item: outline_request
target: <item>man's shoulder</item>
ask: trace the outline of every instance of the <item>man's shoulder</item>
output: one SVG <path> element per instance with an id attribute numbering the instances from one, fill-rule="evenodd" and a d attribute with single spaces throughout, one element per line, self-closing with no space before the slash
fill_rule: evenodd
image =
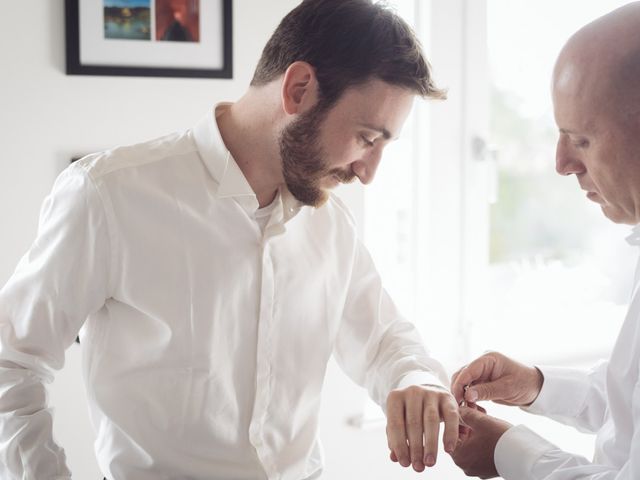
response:
<path id="1" fill-rule="evenodd" d="M 169 164 L 172 160 L 195 153 L 197 149 L 190 130 L 175 132 L 147 141 L 130 145 L 120 146 L 107 150 L 90 154 L 80 159 L 75 162 L 96 180 L 114 173 L 138 169 L 153 165 L 160 166 L 163 162 Z"/>

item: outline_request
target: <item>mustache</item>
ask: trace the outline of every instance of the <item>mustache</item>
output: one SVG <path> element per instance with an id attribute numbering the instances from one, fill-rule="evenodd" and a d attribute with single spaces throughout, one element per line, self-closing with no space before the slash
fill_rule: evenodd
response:
<path id="1" fill-rule="evenodd" d="M 329 171 L 329 174 L 334 176 L 342 183 L 346 184 L 351 183 L 355 180 L 356 176 L 354 172 L 350 170 L 345 171 L 341 169 L 334 169 Z"/>

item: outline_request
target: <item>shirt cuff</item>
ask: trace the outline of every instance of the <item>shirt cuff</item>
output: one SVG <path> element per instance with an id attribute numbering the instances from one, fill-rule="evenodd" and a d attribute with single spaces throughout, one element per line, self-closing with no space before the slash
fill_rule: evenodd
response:
<path id="1" fill-rule="evenodd" d="M 494 460 L 497 472 L 505 480 L 536 480 L 533 476 L 533 468 L 536 462 L 545 454 L 549 451 L 558 448 L 523 425 L 519 425 L 510 428 L 501 436 L 496 445 L 494 452 Z"/>
<path id="2" fill-rule="evenodd" d="M 432 385 L 448 389 L 436 375 L 432 373 L 423 371 L 415 371 L 409 373 L 403 377 L 398 383 L 396 387 L 398 389 L 402 389 L 414 385 Z"/>
<path id="3" fill-rule="evenodd" d="M 553 415 L 574 416 L 578 415 L 580 409 L 584 402 L 589 390 L 589 383 L 588 372 L 574 369 L 559 367 L 536 367 L 541 371 L 544 378 L 542 389 L 534 402 L 530 406 L 521 408 L 531 414 L 546 415 Z"/>

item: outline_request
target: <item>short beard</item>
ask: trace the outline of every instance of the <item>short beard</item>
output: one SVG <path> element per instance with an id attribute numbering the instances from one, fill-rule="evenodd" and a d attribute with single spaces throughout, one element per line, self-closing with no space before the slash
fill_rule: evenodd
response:
<path id="1" fill-rule="evenodd" d="M 355 179 L 355 174 L 338 169 L 330 169 L 327 165 L 326 157 L 320 145 L 320 131 L 328 109 L 319 103 L 309 111 L 303 114 L 289 125 L 283 129 L 279 141 L 282 164 L 282 170 L 286 186 L 293 196 L 303 204 L 317 208 L 323 205 L 329 198 L 329 192 L 320 186 L 322 180 L 333 175 L 342 183 L 349 183 Z"/>

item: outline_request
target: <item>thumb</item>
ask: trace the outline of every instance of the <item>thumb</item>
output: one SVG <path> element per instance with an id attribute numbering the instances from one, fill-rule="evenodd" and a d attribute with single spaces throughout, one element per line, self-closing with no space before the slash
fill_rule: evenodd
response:
<path id="1" fill-rule="evenodd" d="M 502 380 L 496 380 L 496 381 L 478 384 L 475 384 L 469 387 L 465 393 L 465 400 L 471 403 L 483 400 L 499 400 L 505 398 L 506 388 L 506 383 Z"/>
<path id="2" fill-rule="evenodd" d="M 480 427 L 487 415 L 479 410 L 474 408 L 466 407 L 460 407 L 459 411 L 463 423 L 467 426 L 471 428 L 472 430 Z"/>

